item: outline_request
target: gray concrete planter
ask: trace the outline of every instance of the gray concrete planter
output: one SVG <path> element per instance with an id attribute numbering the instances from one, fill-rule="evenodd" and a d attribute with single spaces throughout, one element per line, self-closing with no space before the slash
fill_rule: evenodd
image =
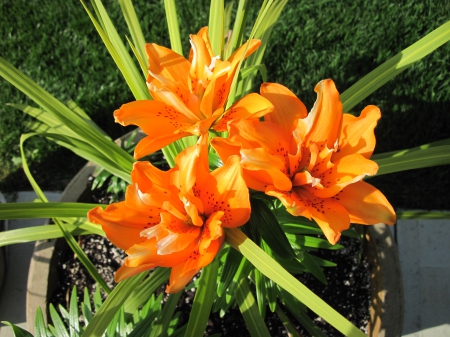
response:
<path id="1" fill-rule="evenodd" d="M 374 337 L 400 337 L 402 333 L 404 308 L 404 301 L 403 284 L 398 249 L 390 230 L 389 226 L 382 224 L 367 227 L 365 239 L 365 251 L 369 262 L 371 274 L 371 305 L 370 309 L 371 317 L 369 324 L 369 336 Z"/>

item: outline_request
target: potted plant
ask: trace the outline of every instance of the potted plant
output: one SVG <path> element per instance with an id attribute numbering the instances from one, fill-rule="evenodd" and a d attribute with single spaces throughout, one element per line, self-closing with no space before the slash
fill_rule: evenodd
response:
<path id="1" fill-rule="evenodd" d="M 115 276 L 120 282 L 83 332 L 87 335 L 101 335 L 127 298 L 136 298 L 136 288 L 146 276 L 145 271 L 158 266 L 172 268 L 167 292 L 172 294 L 163 310 L 170 313 L 160 324 L 157 320 L 152 334 L 168 330 L 179 291 L 202 269 L 190 319 L 185 331 L 189 335 L 202 335 L 216 292 L 217 275 L 221 274 L 218 298 L 226 298 L 227 292 L 237 301 L 252 335 L 268 335 L 261 318 L 266 301 L 273 305 L 277 297 L 294 307 L 306 305 L 348 336 L 359 336 L 361 332 L 294 278 L 286 269 L 315 270 L 314 266 L 300 260 L 309 254 L 297 241 L 299 233 L 313 232 L 318 228 L 301 215 L 319 223 L 330 245 L 337 242 L 341 232 L 353 222 L 372 224 L 382 221 L 392 224 L 395 220 L 392 207 L 380 192 L 361 180 L 363 176 L 428 166 L 438 152 L 439 158 L 433 165 L 450 163 L 449 155 L 445 152 L 447 141 L 412 150 L 402 157 L 398 153 L 373 156 L 377 163 L 369 159 L 375 145 L 373 129 L 379 116 L 379 109 L 369 105 L 358 118 L 342 114 L 408 66 L 449 40 L 448 24 L 443 25 L 369 74 L 340 96 L 331 79 L 320 81 L 314 90 L 319 94 L 314 108 L 308 113 L 303 103 L 287 88 L 278 84 L 266 83 L 261 88 L 261 95 L 249 93 L 255 71 L 261 68 L 261 58 L 273 25 L 284 6 L 285 2 L 265 2 L 246 42 L 240 41 L 245 17 L 245 2 L 239 3 L 234 32 L 225 47 L 223 29 L 227 12 L 220 2 L 212 2 L 210 26 L 190 36 L 193 48 L 190 59 L 183 59 L 173 2 L 167 0 L 166 7 L 173 50 L 152 44 L 144 48 L 134 12 L 129 6 L 122 7 L 133 36 L 133 49 L 143 72 L 150 74 L 146 86 L 100 1 L 94 1 L 97 18 L 86 8 L 89 15 L 137 99 L 116 111 L 114 118 L 123 125 L 138 124 L 147 135 L 136 148 L 135 157 L 139 158 L 162 147 L 171 170 L 164 172 L 145 162 L 137 162 L 106 138 L 80 109 L 70 109 L 41 89 L 4 60 L 0 63 L 2 75 L 38 103 L 44 110 L 23 109 L 35 115 L 51 129 L 40 133 L 92 161 L 129 183 L 126 201 L 108 206 L 105 210 L 89 204 L 48 203 L 30 173 L 24 159 L 24 169 L 43 204 L 2 206 L 4 217 L 14 217 L 19 209 L 32 208 L 35 216 L 52 216 L 63 237 L 105 290 L 110 292 L 74 239 L 73 234 L 80 231 L 101 232 L 93 223 L 101 224 L 104 232 L 113 243 L 127 250 L 129 257 Z M 89 210 L 89 222 L 78 226 L 73 217 L 84 215 Z M 249 286 L 248 269 L 257 290 L 257 303 Z M 297 231 L 292 237 L 286 228 L 293 224 Z M 261 44 L 254 36 L 262 38 L 262 47 L 251 57 Z M 225 240 L 229 246 L 219 254 Z M 21 145 L 30 135 L 23 135 Z M 216 137 L 210 141 L 208 131 Z M 224 302 L 223 309 L 232 302 Z M 207 149 L 210 143 L 215 151 Z"/>

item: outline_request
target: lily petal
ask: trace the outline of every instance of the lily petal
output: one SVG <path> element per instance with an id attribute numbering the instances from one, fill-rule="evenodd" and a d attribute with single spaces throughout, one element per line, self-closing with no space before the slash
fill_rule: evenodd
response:
<path id="1" fill-rule="evenodd" d="M 298 119 L 307 117 L 307 111 L 306 107 L 300 99 L 286 87 L 277 83 L 262 83 L 260 90 L 261 95 L 269 100 L 274 105 L 274 111 L 265 117 L 265 120 L 277 124 L 283 128 L 286 132 L 291 133 L 293 132 L 297 125 Z"/>
<path id="2" fill-rule="evenodd" d="M 181 80 L 187 83 L 188 76 L 190 64 L 184 57 L 176 53 L 170 49 L 153 43 L 149 44 L 146 44 L 146 50 L 149 62 L 149 69 L 152 73 L 157 74 L 170 79 L 175 82 Z"/>
<path id="3" fill-rule="evenodd" d="M 332 149 L 338 138 L 341 130 L 342 114 L 342 105 L 339 94 L 333 81 L 329 79 L 321 81 L 317 84 L 314 90 L 317 92 L 317 99 L 312 109 L 307 118 L 299 120 L 299 124 L 304 123 L 307 134 L 304 136 L 305 146 L 309 146 L 310 142 L 314 142 L 318 144 L 320 151 L 325 146 Z"/>
<path id="4" fill-rule="evenodd" d="M 247 119 L 258 119 L 263 116 L 273 111 L 272 103 L 268 100 L 262 96 L 255 93 L 252 93 L 245 96 L 232 105 L 223 115 L 213 126 L 213 129 L 220 132 L 227 131 L 227 123 L 232 120 L 237 120 L 238 118 Z"/>
<path id="5" fill-rule="evenodd" d="M 88 220 L 93 223 L 101 225 L 103 230 L 110 241 L 119 248 L 126 250 L 135 244 L 143 242 L 145 239 L 140 237 L 140 232 L 147 227 L 153 226 L 159 223 L 159 217 L 157 217 L 150 219 L 148 213 L 139 212 L 126 207 L 125 202 L 110 204 L 104 211 L 101 207 L 96 207 L 88 212 Z"/>
<path id="6" fill-rule="evenodd" d="M 178 140 L 191 135 L 191 133 L 183 132 L 172 134 L 156 137 L 151 136 L 147 136 L 140 141 L 137 145 L 134 151 L 134 158 L 139 159 L 156 151 Z"/>
<path id="7" fill-rule="evenodd" d="M 364 224 L 368 225 L 382 222 L 389 225 L 393 225 L 396 221 L 396 216 L 393 208 L 384 195 L 377 189 L 368 183 L 367 183 L 362 181 L 349 185 L 333 198 L 343 205 L 350 215 L 350 221 L 353 223 Z"/>
<path id="8" fill-rule="evenodd" d="M 339 150 L 332 157 L 333 161 L 354 153 L 359 153 L 366 158 L 370 158 L 375 147 L 376 140 L 375 139 L 374 129 L 381 116 L 381 113 L 378 107 L 372 105 L 364 108 L 359 117 L 357 118 L 348 114 L 343 114 L 342 136 L 340 137 Z"/>
<path id="9" fill-rule="evenodd" d="M 219 210 L 223 211 L 224 215 L 220 219 L 223 227 L 229 228 L 241 226 L 247 222 L 250 216 L 250 205 L 249 192 L 246 184 L 243 178 L 238 156 L 232 156 L 226 161 L 225 165 L 213 171 L 211 175 L 216 182 L 217 190 L 210 189 L 209 194 L 207 189 L 203 188 L 202 200 L 204 200 L 205 212 L 208 206 L 210 210 L 209 215 Z"/>
<path id="10" fill-rule="evenodd" d="M 172 267 L 183 262 L 190 256 L 192 252 L 197 246 L 197 240 L 190 242 L 188 246 L 182 250 L 167 254 L 162 255 L 158 254 L 157 241 L 155 237 L 150 239 L 146 239 L 144 242 L 131 246 L 126 252 L 129 256 L 125 259 L 124 264 L 130 267 L 135 267 L 144 264 L 153 264 L 164 267 Z"/>
<path id="11" fill-rule="evenodd" d="M 315 172 L 313 168 L 312 173 L 313 176 L 319 179 L 323 188 L 304 186 L 304 188 L 317 197 L 324 198 L 328 198 L 333 196 L 351 184 L 361 180 L 364 176 L 368 175 L 370 176 L 375 174 L 378 170 L 378 165 L 373 161 L 365 158 L 356 152 L 355 154 L 344 157 L 338 161 L 333 163 L 333 166 L 325 171 L 321 172 Z"/>
<path id="12" fill-rule="evenodd" d="M 168 286 L 166 288 L 166 292 L 170 294 L 176 293 L 182 290 L 199 270 L 207 265 L 212 262 L 223 244 L 225 237 L 221 236 L 219 239 L 211 241 L 211 243 L 202 255 L 198 250 L 193 251 L 189 257 L 185 262 L 175 266 L 172 268 L 171 272 Z"/>

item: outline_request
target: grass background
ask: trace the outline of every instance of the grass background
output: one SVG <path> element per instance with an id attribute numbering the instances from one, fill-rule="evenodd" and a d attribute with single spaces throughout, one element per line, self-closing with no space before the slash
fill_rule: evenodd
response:
<path id="1" fill-rule="evenodd" d="M 269 81 L 282 83 L 292 90 L 311 108 L 316 97 L 313 88 L 320 79 L 332 78 L 341 93 L 364 75 L 429 32 L 450 19 L 450 4 L 448 0 L 426 1 L 397 1 L 379 0 L 375 2 L 365 0 L 345 1 L 292 1 L 287 5 L 273 32 L 272 40 L 265 57 Z M 106 132 L 115 138 L 129 130 L 114 123 L 112 113 L 123 104 L 134 99 L 78 0 L 56 1 L 52 0 L 16 1 L 0 0 L 0 37 L 2 41 L 1 56 L 17 67 L 60 100 L 65 101 L 72 99 L 90 115 Z M 386 84 L 353 110 L 358 113 L 365 105 L 374 104 L 380 107 L 383 115 L 376 130 L 377 142 L 376 153 L 407 148 L 450 137 L 450 44 L 446 44 Z M 450 169 L 448 165 L 371 178 L 370 182 L 382 190 L 396 208 L 449 209 Z M 20 167 L 19 136 L 26 131 L 27 118 L 23 113 L 5 105 L 9 102 L 35 104 L 4 80 L 0 79 L 0 191 L 8 192 L 30 188 Z M 27 154 L 38 182 L 45 189 L 61 189 L 84 163 L 81 159 L 45 140 L 36 138 L 26 143 Z M 168 36 L 162 1 L 135 0 L 134 4 L 147 41 L 169 46 Z M 188 35 L 208 24 L 209 1 L 177 1 L 185 56 L 189 48 Z M 105 5 L 120 34 L 125 36 L 128 32 L 117 1 L 104 1 Z"/>

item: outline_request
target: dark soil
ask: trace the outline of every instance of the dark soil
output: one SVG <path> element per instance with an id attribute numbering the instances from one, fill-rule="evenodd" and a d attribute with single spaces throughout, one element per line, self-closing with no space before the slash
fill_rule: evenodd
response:
<path id="1" fill-rule="evenodd" d="M 336 263 L 339 267 L 325 268 L 324 272 L 328 282 L 328 286 L 323 284 L 310 274 L 306 273 L 299 275 L 298 279 L 355 325 L 365 332 L 370 316 L 369 310 L 370 302 L 370 280 L 369 267 L 367 261 L 364 257 L 360 260 L 360 241 L 342 236 L 340 243 L 344 245 L 345 249 L 333 251 L 319 250 L 313 254 Z M 96 286 L 94 281 L 77 258 L 68 248 L 65 253 L 60 252 L 58 258 L 58 273 L 59 277 L 57 290 L 49 301 L 56 307 L 60 304 L 67 308 L 70 291 L 74 285 L 77 287 L 79 300 L 83 298 L 83 290 L 86 286 L 91 294 Z M 80 245 L 97 268 L 100 274 L 111 288 L 115 286 L 114 273 L 120 266 L 126 255 L 123 251 L 114 246 L 105 238 L 93 234 L 79 238 Z M 206 328 L 205 336 L 219 333 L 223 336 L 250 336 L 245 327 L 245 323 L 239 310 L 237 307 L 228 311 L 224 317 L 220 318 L 218 313 L 212 313 Z M 287 332 L 277 315 L 267 308 L 265 321 L 272 336 L 288 336 Z M 183 313 L 180 317 L 179 326 L 187 323 L 195 292 L 187 291 L 180 298 L 178 310 Z M 308 314 L 327 336 L 343 336 L 313 312 Z M 95 191 L 92 202 L 108 204 L 112 198 L 103 191 Z M 303 327 L 298 324 L 289 312 L 283 309 L 301 336 L 310 336 Z"/>

